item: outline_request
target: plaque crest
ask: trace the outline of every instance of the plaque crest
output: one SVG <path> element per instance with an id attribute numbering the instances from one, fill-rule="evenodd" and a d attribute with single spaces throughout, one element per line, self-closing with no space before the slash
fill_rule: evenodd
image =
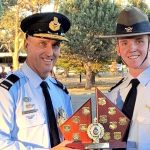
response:
<path id="1" fill-rule="evenodd" d="M 105 132 L 103 138 L 105 141 L 109 141 L 111 139 L 110 132 Z"/>
<path id="2" fill-rule="evenodd" d="M 80 139 L 79 133 L 74 133 L 73 136 L 73 140 L 75 141 L 79 141 Z"/>
<path id="3" fill-rule="evenodd" d="M 114 139 L 116 140 L 120 140 L 122 138 L 121 133 L 122 132 L 114 132 Z"/>
<path id="4" fill-rule="evenodd" d="M 89 115 L 90 113 L 90 108 L 88 107 L 83 107 L 82 110 L 82 114 L 85 115 Z"/>
<path id="5" fill-rule="evenodd" d="M 117 122 L 113 121 L 115 122 L 110 122 L 109 128 L 113 130 L 115 130 L 117 127 Z"/>
<path id="6" fill-rule="evenodd" d="M 73 116 L 72 121 L 73 122 L 77 124 L 79 124 L 80 120 L 80 117 L 78 116 Z"/>
<path id="7" fill-rule="evenodd" d="M 120 117 L 119 120 L 119 124 L 122 125 L 127 125 L 127 121 L 126 117 Z"/>
<path id="8" fill-rule="evenodd" d="M 93 143 L 99 143 L 99 139 L 101 139 L 104 135 L 104 128 L 102 124 L 98 123 L 97 124 L 97 120 L 95 117 L 94 121 L 95 122 L 89 125 L 87 131 L 88 135 L 92 140 L 93 138 Z"/>
<path id="9" fill-rule="evenodd" d="M 66 132 L 70 132 L 71 129 L 70 125 L 64 125 L 64 131 Z"/>
<path id="10" fill-rule="evenodd" d="M 106 105 L 106 101 L 104 97 L 100 98 L 98 98 L 98 104 L 102 106 Z"/>
<path id="11" fill-rule="evenodd" d="M 85 124 L 80 124 L 80 131 L 86 132 L 87 130 L 87 125 Z"/>
<path id="12" fill-rule="evenodd" d="M 108 114 L 111 115 L 115 115 L 116 113 L 116 108 L 114 107 L 109 107 L 108 110 Z"/>
<path id="13" fill-rule="evenodd" d="M 100 115 L 99 118 L 99 122 L 103 124 L 106 123 L 107 123 L 107 115 Z"/>

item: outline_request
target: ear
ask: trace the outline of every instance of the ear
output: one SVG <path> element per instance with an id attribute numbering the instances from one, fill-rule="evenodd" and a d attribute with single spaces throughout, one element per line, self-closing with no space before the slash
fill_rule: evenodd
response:
<path id="1" fill-rule="evenodd" d="M 28 40 L 27 37 L 24 41 L 24 47 L 27 53 L 28 49 Z"/>
<path id="2" fill-rule="evenodd" d="M 118 44 L 116 45 L 117 55 L 120 56 L 120 49 Z"/>

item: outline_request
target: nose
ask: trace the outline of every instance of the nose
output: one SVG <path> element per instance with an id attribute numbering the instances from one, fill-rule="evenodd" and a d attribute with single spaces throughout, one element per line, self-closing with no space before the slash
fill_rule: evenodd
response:
<path id="1" fill-rule="evenodd" d="M 129 51 L 132 52 L 136 51 L 136 49 L 137 47 L 135 42 L 131 40 L 128 45 Z"/>
<path id="2" fill-rule="evenodd" d="M 53 52 L 54 54 L 53 49 L 53 48 L 51 44 L 50 44 L 45 48 L 45 52 L 47 56 L 53 56 Z"/>

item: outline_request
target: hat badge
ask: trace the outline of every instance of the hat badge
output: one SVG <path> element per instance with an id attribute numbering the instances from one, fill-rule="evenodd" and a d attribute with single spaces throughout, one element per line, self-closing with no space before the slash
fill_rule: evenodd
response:
<path id="1" fill-rule="evenodd" d="M 60 29 L 60 25 L 62 25 L 58 22 L 58 18 L 57 17 L 53 17 L 55 18 L 49 23 L 49 28 L 53 31 L 58 31 Z"/>
<path id="2" fill-rule="evenodd" d="M 128 27 L 126 28 L 125 29 L 127 33 L 128 33 L 132 32 L 133 28 L 134 27 Z"/>

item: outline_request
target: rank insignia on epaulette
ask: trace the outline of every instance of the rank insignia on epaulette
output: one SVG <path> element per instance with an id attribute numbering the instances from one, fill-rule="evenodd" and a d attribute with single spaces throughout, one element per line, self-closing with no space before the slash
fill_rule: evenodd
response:
<path id="1" fill-rule="evenodd" d="M 60 81 L 56 80 L 56 83 L 53 83 L 60 88 L 67 94 L 69 94 L 68 90 L 67 89 Z"/>
<path id="2" fill-rule="evenodd" d="M 0 86 L 6 89 L 7 90 L 9 90 L 14 84 L 15 83 L 19 80 L 19 77 L 18 76 L 14 74 L 10 74 L 8 77 L 3 80 L 0 84 Z"/>

